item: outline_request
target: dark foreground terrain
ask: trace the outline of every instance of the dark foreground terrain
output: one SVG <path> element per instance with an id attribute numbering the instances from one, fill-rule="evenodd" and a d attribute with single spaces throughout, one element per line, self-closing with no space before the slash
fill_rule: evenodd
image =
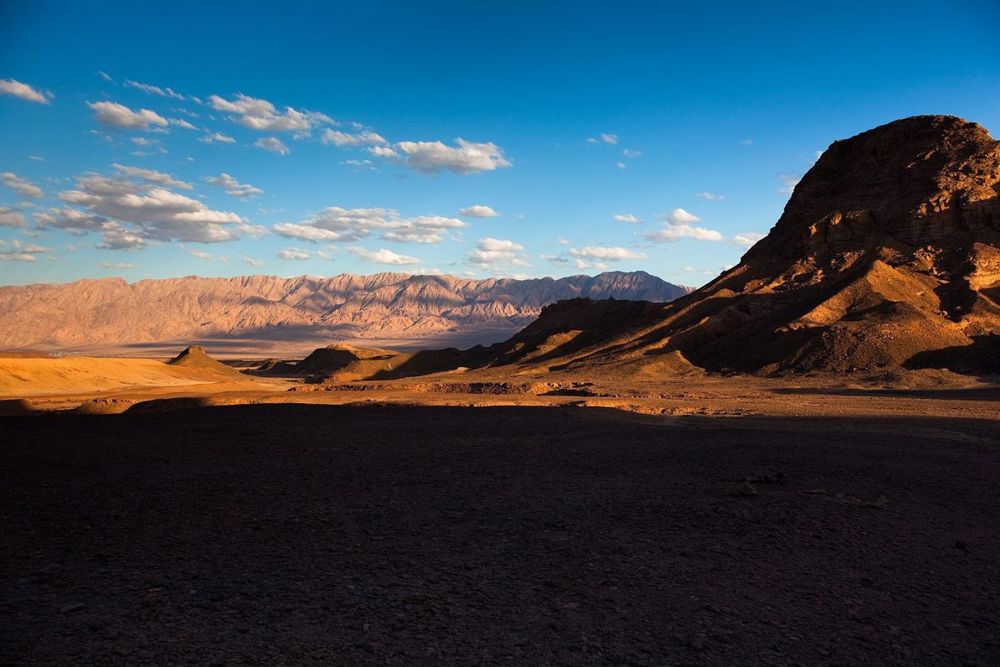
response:
<path id="1" fill-rule="evenodd" d="M 0 419 L 0 559 L 0 663 L 140 663 L 537 663 L 905 663 L 996 664 L 1000 657 L 1000 453 L 996 420 L 660 417 L 582 408 L 250 405 L 150 414 L 26 417 Z M 738 480 L 755 477 L 756 497 L 732 495 Z"/>

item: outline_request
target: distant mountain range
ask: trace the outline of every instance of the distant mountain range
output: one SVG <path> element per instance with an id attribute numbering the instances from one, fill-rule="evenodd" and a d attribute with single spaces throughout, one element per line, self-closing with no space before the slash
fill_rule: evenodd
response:
<path id="1" fill-rule="evenodd" d="M 255 276 L 145 280 L 131 284 L 120 278 L 76 281 L 72 283 L 0 287 L 0 349 L 96 351 L 164 350 L 194 341 L 218 352 L 304 350 L 339 340 L 365 340 L 406 348 L 492 343 L 507 338 L 536 318 L 544 306 L 565 299 L 584 297 L 668 302 L 691 291 L 643 272 L 606 272 L 593 277 L 582 275 L 562 278 L 473 280 L 455 277 L 382 273 L 367 276 L 344 274 L 329 278 Z"/>

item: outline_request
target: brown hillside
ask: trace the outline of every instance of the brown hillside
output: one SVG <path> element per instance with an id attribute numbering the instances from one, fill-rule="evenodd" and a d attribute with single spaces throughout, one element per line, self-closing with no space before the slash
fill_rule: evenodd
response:
<path id="1" fill-rule="evenodd" d="M 777 224 L 766 237 L 747 252 L 740 264 L 708 285 L 670 304 L 616 314 L 598 334 L 571 346 L 559 345 L 545 358 L 550 367 L 577 367 L 625 363 L 642 369 L 689 370 L 688 362 L 707 370 L 767 373 L 818 370 L 841 372 L 859 369 L 934 366 L 973 371 L 996 369 L 1000 308 L 1000 145 L 981 126 L 952 116 L 921 116 L 900 120 L 832 144 L 797 186 Z M 559 308 L 551 308 L 513 340 L 522 339 L 558 320 Z M 524 362 L 531 355 L 510 350 L 500 360 Z"/>

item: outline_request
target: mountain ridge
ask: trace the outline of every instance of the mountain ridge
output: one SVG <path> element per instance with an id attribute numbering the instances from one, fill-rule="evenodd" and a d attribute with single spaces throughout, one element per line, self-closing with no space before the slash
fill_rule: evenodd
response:
<path id="1" fill-rule="evenodd" d="M 534 319 L 545 305 L 564 299 L 581 297 L 654 300 L 666 302 L 690 291 L 641 271 L 520 280 L 504 278 L 475 279 L 389 272 L 363 275 L 341 274 L 332 277 L 247 275 L 224 278 L 185 277 L 128 281 L 117 277 L 0 287 L 0 348 L 49 350 L 70 348 L 95 350 L 193 341 L 250 339 L 255 350 L 269 340 L 274 348 L 289 340 L 305 348 L 307 341 L 328 342 L 339 340 L 390 340 L 435 341 L 443 336 L 468 343 L 491 342 L 507 337 Z"/>

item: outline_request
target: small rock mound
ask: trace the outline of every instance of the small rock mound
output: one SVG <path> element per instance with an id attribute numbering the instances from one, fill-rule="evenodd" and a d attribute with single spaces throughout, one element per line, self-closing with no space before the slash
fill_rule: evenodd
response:
<path id="1" fill-rule="evenodd" d="M 168 365 L 222 372 L 229 374 L 237 374 L 236 370 L 210 357 L 201 346 L 194 345 L 186 348 L 179 354 L 167 362 Z"/>
<path id="2" fill-rule="evenodd" d="M 349 365 L 360 360 L 390 359 L 398 354 L 394 351 L 375 348 L 361 348 L 342 343 L 338 343 L 314 350 L 304 359 L 295 365 L 295 372 L 306 375 L 313 374 L 327 376 L 345 368 Z"/>

